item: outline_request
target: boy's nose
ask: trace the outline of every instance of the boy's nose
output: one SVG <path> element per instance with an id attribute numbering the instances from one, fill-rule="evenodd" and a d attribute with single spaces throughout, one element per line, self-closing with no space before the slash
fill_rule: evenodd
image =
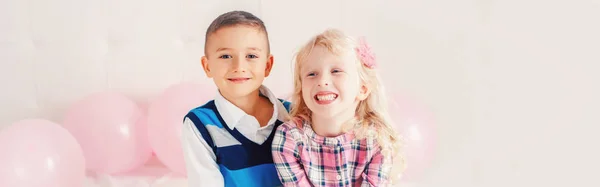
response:
<path id="1" fill-rule="evenodd" d="M 235 73 L 245 73 L 246 71 L 245 67 L 243 66 L 245 66 L 245 62 L 243 60 L 239 59 L 234 61 L 234 66 L 233 68 Z"/>

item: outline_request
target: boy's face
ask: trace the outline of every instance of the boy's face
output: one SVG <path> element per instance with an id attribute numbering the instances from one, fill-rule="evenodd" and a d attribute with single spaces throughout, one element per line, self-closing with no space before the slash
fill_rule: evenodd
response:
<path id="1" fill-rule="evenodd" d="M 246 26 L 231 26 L 222 28 L 209 35 L 206 46 L 206 56 L 202 57 L 202 65 L 208 77 L 212 78 L 222 95 L 227 98 L 233 98 L 246 96 L 257 90 L 262 84 L 265 77 L 269 76 L 273 63 L 273 59 L 268 50 L 268 42 L 266 34 L 257 28 Z"/>

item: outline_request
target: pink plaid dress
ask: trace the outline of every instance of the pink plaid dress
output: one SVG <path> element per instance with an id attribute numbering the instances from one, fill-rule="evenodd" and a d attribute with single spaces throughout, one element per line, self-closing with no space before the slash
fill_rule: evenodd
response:
<path id="1" fill-rule="evenodd" d="M 280 178 L 284 186 L 311 186 L 326 187 L 375 186 L 387 186 L 389 182 L 388 178 L 391 167 L 391 159 L 383 157 L 374 139 L 355 139 L 353 133 L 348 133 L 335 137 L 323 137 L 316 134 L 312 129 L 310 125 L 305 122 L 301 130 L 292 122 L 287 122 L 278 127 L 273 142 L 272 147 L 273 159 Z"/>

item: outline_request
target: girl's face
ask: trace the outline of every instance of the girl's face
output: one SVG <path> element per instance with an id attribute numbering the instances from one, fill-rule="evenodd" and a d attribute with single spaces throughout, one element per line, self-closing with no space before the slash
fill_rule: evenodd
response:
<path id="1" fill-rule="evenodd" d="M 302 86 L 302 96 L 307 106 L 311 111 L 313 117 L 318 116 L 328 118 L 339 118 L 348 119 L 355 116 L 355 111 L 359 101 L 366 97 L 366 89 L 360 80 L 356 63 L 356 55 L 352 52 L 347 52 L 340 55 L 336 55 L 330 52 L 326 47 L 320 46 L 315 46 L 309 56 L 307 57 L 300 70 Z"/>

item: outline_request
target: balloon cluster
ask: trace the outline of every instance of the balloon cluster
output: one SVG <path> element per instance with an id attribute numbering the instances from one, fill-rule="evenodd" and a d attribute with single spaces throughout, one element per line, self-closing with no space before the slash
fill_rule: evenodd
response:
<path id="1" fill-rule="evenodd" d="M 111 92 L 103 92 L 90 95 L 70 105 L 64 116 L 64 120 L 60 124 L 43 119 L 28 119 L 17 122 L 0 131 L 0 186 L 63 187 L 79 187 L 83 185 L 87 172 L 106 174 L 115 174 L 126 173 L 142 166 L 154 155 L 171 171 L 186 176 L 186 170 L 180 140 L 183 117 L 192 109 L 201 105 L 213 98 L 215 91 L 210 86 L 191 83 L 181 83 L 168 88 L 161 94 L 146 108 L 140 106 L 122 94 Z M 404 141 L 402 150 L 405 167 L 392 168 L 393 176 L 402 176 L 401 181 L 413 180 L 429 167 L 434 155 L 435 137 L 433 115 L 421 104 L 405 97 L 397 96 L 391 107 L 392 117 L 397 129 Z"/>
<path id="2" fill-rule="evenodd" d="M 179 174 L 186 175 L 183 157 L 183 152 L 180 143 L 181 129 L 183 118 L 189 110 L 201 105 L 213 98 L 214 90 L 204 85 L 189 83 L 181 83 L 168 88 L 147 108 L 143 108 L 124 95 L 114 92 L 103 92 L 92 94 L 70 105 L 64 116 L 62 123 L 57 123 L 43 119 L 28 119 L 16 122 L 0 131 L 0 186 L 61 187 L 82 187 L 87 172 L 106 174 L 119 174 L 128 172 L 140 167 L 148 161 L 153 154 L 166 166 L 171 170 Z"/>

